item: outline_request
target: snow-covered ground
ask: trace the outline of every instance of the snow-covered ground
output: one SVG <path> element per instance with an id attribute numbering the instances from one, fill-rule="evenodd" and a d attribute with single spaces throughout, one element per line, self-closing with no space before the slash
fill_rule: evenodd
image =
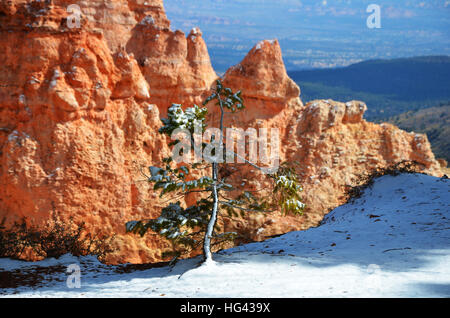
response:
<path id="1" fill-rule="evenodd" d="M 172 269 L 166 267 L 120 273 L 115 272 L 115 267 L 102 265 L 91 257 L 76 258 L 68 255 L 57 260 L 53 259 L 34 263 L 26 263 L 4 259 L 0 259 L 0 271 L 5 270 L 23 273 L 35 266 L 46 267 L 59 265 L 60 273 L 48 274 L 41 270 L 44 281 L 41 287 L 20 287 L 13 289 L 0 289 L 1 297 L 212 297 L 420 297 L 450 297 L 450 183 L 448 179 L 441 179 L 419 174 L 404 174 L 396 177 L 386 176 L 377 179 L 372 187 L 367 189 L 361 198 L 337 208 L 328 215 L 321 226 L 304 231 L 291 233 L 259 243 L 254 243 L 223 251 L 215 255 L 215 263 L 198 267 L 199 258 L 181 261 Z M 76 263 L 81 267 L 81 288 L 68 288 L 66 282 L 68 275 L 64 271 L 68 265 Z"/>

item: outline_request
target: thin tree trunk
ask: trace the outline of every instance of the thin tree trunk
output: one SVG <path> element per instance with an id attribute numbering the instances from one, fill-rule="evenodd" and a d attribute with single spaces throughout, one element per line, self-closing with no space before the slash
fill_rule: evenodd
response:
<path id="1" fill-rule="evenodd" d="M 218 201 L 217 186 L 215 183 L 213 186 L 213 207 L 211 216 L 207 229 L 205 236 L 204 243 L 204 252 L 205 262 L 209 262 L 213 261 L 210 246 L 211 248 L 211 240 L 213 233 L 215 224 L 217 220 L 218 205 Z M 213 164 L 213 165 L 213 171 L 215 168 L 216 163 Z"/>
<path id="2" fill-rule="evenodd" d="M 212 175 L 214 182 L 212 191 L 213 193 L 213 207 L 210 219 L 207 228 L 205 235 L 204 242 L 203 250 L 204 254 L 205 262 L 213 262 L 212 256 L 211 249 L 211 239 L 213 235 L 214 229 L 217 219 L 219 199 L 218 195 L 217 184 L 219 180 L 218 171 L 218 163 L 214 162 L 212 165 Z M 223 143 L 223 123 L 224 111 L 220 95 L 218 95 L 218 99 L 221 113 L 220 124 L 220 129 L 221 135 L 219 141 L 219 146 L 222 147 Z"/>

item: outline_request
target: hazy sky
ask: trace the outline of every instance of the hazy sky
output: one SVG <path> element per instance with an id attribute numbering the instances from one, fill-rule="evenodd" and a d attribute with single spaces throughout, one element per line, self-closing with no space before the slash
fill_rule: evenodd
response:
<path id="1" fill-rule="evenodd" d="M 385 58 L 424 55 L 450 55 L 450 0 L 397 0 L 393 1 L 381 0 L 164 0 L 168 18 L 172 20 L 172 29 L 180 29 L 187 33 L 192 27 L 197 26 L 201 28 L 209 48 L 214 65 L 219 72 L 236 63 L 260 40 L 278 38 L 281 44 L 286 64 L 289 69 L 338 66 L 373 58 Z M 367 13 L 366 9 L 372 3 L 380 6 L 381 28 L 371 29 L 367 27 L 367 19 L 371 13 Z"/>

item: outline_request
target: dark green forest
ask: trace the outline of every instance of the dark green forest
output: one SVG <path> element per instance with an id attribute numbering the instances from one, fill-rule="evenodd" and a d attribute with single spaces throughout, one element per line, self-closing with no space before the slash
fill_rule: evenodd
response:
<path id="1" fill-rule="evenodd" d="M 295 71 L 289 72 L 290 77 L 302 88 L 302 100 L 305 102 L 316 99 L 331 99 L 339 101 L 361 100 L 367 103 L 368 110 L 364 118 L 374 121 L 383 120 L 402 113 L 437 106 L 450 101 L 450 56 L 427 56 L 420 57 L 385 60 L 371 60 L 355 64 L 342 68 L 309 70 L 305 71 Z"/>

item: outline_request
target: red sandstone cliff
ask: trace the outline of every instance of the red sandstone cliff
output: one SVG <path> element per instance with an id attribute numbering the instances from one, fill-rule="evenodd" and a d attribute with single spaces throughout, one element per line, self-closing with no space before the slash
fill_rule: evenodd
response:
<path id="1" fill-rule="evenodd" d="M 0 218 L 5 216 L 12 220 L 25 216 L 32 222 L 40 224 L 46 221 L 52 213 L 86 222 L 90 231 L 116 235 L 118 251 L 109 257 L 109 263 L 160 261 L 161 251 L 168 245 L 156 236 L 138 237 L 124 234 L 124 221 L 158 216 L 163 204 L 140 173 L 140 168 L 158 164 L 169 152 L 165 138 L 158 134 L 160 116 L 172 102 L 185 104 L 200 103 L 217 77 L 211 66 L 207 49 L 199 29 L 195 29 L 186 37 L 181 31 L 172 31 L 161 1 L 82 1 L 78 3 L 82 11 L 80 28 L 67 28 L 68 1 L 16 1 L 1 1 L 0 8 L 0 143 Z M 282 138 L 282 159 L 300 161 L 299 171 L 305 190 L 304 195 L 308 208 L 304 216 L 282 218 L 278 215 L 251 215 L 242 220 L 225 224 L 253 239 L 316 225 L 328 210 L 340 204 L 344 185 L 352 183 L 355 176 L 364 171 L 409 159 L 423 163 L 430 174 L 440 175 L 439 165 L 435 160 L 425 135 L 407 133 L 389 125 L 378 125 L 364 121 L 363 116 L 366 106 L 361 102 L 313 101 L 304 106 L 299 97 L 300 89 L 286 74 L 278 41 L 263 41 L 255 46 L 240 64 L 232 67 L 224 76 L 225 85 L 242 90 L 247 107 L 246 111 L 226 121 L 227 126 L 246 127 L 275 127 L 280 129 Z M 261 186 L 257 172 L 245 167 L 232 177 L 236 183 L 247 182 L 256 187 Z M 218 119 L 211 115 L 212 124 Z"/>

